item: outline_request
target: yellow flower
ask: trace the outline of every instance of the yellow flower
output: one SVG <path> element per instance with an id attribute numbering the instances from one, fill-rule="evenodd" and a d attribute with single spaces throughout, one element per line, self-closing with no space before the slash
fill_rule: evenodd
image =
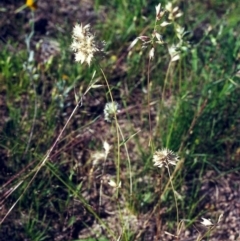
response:
<path id="1" fill-rule="evenodd" d="M 26 6 L 27 6 L 32 10 L 36 10 L 37 8 L 37 4 L 35 0 L 26 0 Z"/>

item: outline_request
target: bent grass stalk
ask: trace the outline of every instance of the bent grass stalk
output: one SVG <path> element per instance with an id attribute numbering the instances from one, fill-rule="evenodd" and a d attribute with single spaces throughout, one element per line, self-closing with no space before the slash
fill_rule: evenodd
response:
<path id="1" fill-rule="evenodd" d="M 24 189 L 20 196 L 18 198 L 14 203 L 6 214 L 0 222 L 0 226 L 1 225 L 12 210 L 23 196 L 35 178 L 41 169 L 46 163 L 50 157 L 51 154 L 57 144 L 60 140 L 64 132 L 68 125 L 78 108 L 82 106 L 82 100 L 85 95 L 89 92 L 93 84 L 91 84 L 87 89 L 76 105 L 74 109 L 68 119 L 58 136 L 53 144 L 46 154 L 45 156 L 37 167 L 32 170 L 31 173 L 34 173 L 33 177 L 32 177 L 27 185 Z M 22 180 L 19 185 L 18 184 L 16 188 L 14 188 L 14 192 L 22 183 Z"/>
<path id="2" fill-rule="evenodd" d="M 205 99 L 203 103 L 200 108 L 200 109 L 195 115 L 193 119 L 186 135 L 182 142 L 178 151 L 180 154 L 182 150 L 186 141 L 190 135 L 198 119 L 202 113 L 207 104 L 208 100 L 209 99 Z M 171 183 L 170 179 L 171 180 L 173 180 L 178 170 L 180 170 L 184 162 L 184 159 L 181 159 L 178 163 L 176 167 L 171 175 L 171 177 L 168 181 L 164 189 L 163 193 L 165 193 L 166 192 L 168 188 Z"/>
<path id="3" fill-rule="evenodd" d="M 117 114 L 118 113 L 114 112 L 114 117 L 117 134 L 117 171 L 117 183 L 120 183 L 120 139 L 119 132 L 122 138 L 123 142 L 123 143 L 127 156 L 128 163 L 129 169 L 130 190 L 130 196 L 132 196 L 132 186 L 133 186 L 132 182 L 132 178 L 131 163 L 129 155 L 127 146 L 125 140 L 125 139 L 119 124 L 118 125 Z M 108 90 L 112 103 L 114 102 L 110 87 L 108 81 L 104 72 L 100 66 L 100 69 L 102 73 L 107 86 Z M 118 193 L 118 188 L 117 191 Z"/>

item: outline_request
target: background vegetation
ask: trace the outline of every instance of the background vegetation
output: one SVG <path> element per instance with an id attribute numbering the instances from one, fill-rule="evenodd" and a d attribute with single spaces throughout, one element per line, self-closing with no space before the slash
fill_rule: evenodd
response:
<path id="1" fill-rule="evenodd" d="M 149 49 L 142 49 L 140 40 L 133 48 L 129 47 L 136 37 L 144 35 L 151 36 L 155 20 L 155 7 L 159 2 L 149 0 L 115 1 L 38 1 L 36 9 L 28 7 L 23 9 L 24 2 L 5 0 L 0 2 L 0 50 L 0 180 L 1 212 L 0 240 L 182 240 L 226 240 L 237 240 L 238 220 L 229 228 L 231 218 L 239 213 L 230 212 L 236 208 L 232 203 L 238 197 L 240 160 L 240 127 L 239 94 L 240 66 L 239 0 L 174 1 L 173 5 L 178 7 L 184 15 L 176 20 L 187 32 L 183 39 L 190 44 L 178 61 L 172 63 L 166 45 L 156 47 L 154 59 L 149 63 Z M 72 29 L 76 22 L 85 24 L 90 23 L 98 39 L 106 41 L 106 56 L 100 61 L 106 80 L 96 63 L 88 67 L 74 62 L 74 56 L 70 49 Z M 178 154 L 180 161 L 176 168 L 170 167 L 173 187 L 167 184 L 170 179 L 167 171 L 153 166 L 152 158 L 155 150 L 168 148 Z M 111 102 L 110 93 L 120 106 L 118 122 L 124 138 L 118 138 L 116 124 L 105 122 L 103 112 L 105 104 Z M 202 217 L 217 220 L 221 212 L 224 212 L 222 223 L 215 227 L 208 239 L 203 237 L 210 229 L 203 229 L 199 223 Z M 76 105 L 77 101 L 83 95 L 82 104 L 77 110 L 46 162 L 42 166 L 42 161 L 52 146 Z M 176 39 L 173 27 L 168 27 L 161 33 L 165 42 L 170 44 L 175 43 Z M 92 88 L 84 97 L 95 70 L 99 88 Z M 110 153 L 103 159 L 105 141 L 111 145 Z M 115 181 L 119 178 L 122 188 L 116 188 L 109 185 L 110 180 Z M 214 201 L 211 196 L 216 196 L 216 190 L 221 190 Z M 176 205 L 181 220 L 177 221 Z M 132 174 L 132 194 L 129 178 Z M 167 1 L 161 1 L 162 7 L 166 6 Z M 149 146 L 150 136 L 153 144 Z"/>

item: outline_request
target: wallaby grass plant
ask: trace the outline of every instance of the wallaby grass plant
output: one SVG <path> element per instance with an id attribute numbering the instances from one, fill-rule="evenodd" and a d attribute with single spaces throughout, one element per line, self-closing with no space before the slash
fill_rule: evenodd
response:
<path id="1" fill-rule="evenodd" d="M 163 221 L 167 218 L 169 230 L 166 234 L 180 241 L 182 229 L 195 219 L 200 219 L 205 213 L 196 214 L 199 198 L 196 191 L 201 185 L 195 182 L 190 201 L 181 194 L 185 176 L 190 179 L 196 170 L 200 170 L 199 179 L 206 168 L 210 166 L 218 169 L 217 164 L 207 161 L 207 156 L 214 158 L 216 149 L 220 154 L 224 145 L 234 145 L 234 137 L 219 141 L 221 136 L 233 135 L 237 124 L 233 112 L 239 113 L 235 104 L 239 86 L 233 74 L 237 68 L 231 69 L 232 58 L 238 58 L 237 49 L 239 42 L 227 51 L 222 47 L 227 60 L 223 69 L 213 62 L 218 62 L 221 56 L 211 45 L 221 38 L 220 33 L 216 39 L 215 34 L 207 30 L 205 37 L 205 53 L 201 53 L 201 45 L 191 47 L 185 39 L 186 31 L 178 22 L 180 17 L 184 16 L 175 3 L 158 4 L 155 9 L 155 20 L 153 32 L 148 25 L 138 37 L 133 38 L 126 55 L 129 66 L 125 73 L 132 82 L 131 76 L 141 76 L 136 82 L 132 83 L 122 75 L 125 88 L 133 97 L 137 86 L 141 86 L 146 95 L 140 99 L 147 109 L 140 119 L 146 125 L 140 130 L 133 127 L 134 120 L 128 106 L 131 102 L 126 98 L 123 105 L 119 103 L 120 98 L 115 96 L 116 91 L 124 85 L 115 86 L 111 82 L 109 74 L 116 74 L 106 68 L 122 51 L 127 52 L 125 41 L 130 40 L 129 36 L 137 27 L 142 8 L 147 3 L 139 1 L 133 7 L 127 2 L 115 1 L 119 18 L 113 23 L 120 28 L 113 32 L 104 27 L 102 35 L 106 41 L 110 38 L 115 39 L 111 43 L 105 42 L 110 55 L 110 60 L 96 58 L 97 54 L 103 55 L 103 44 L 92 31 L 87 23 L 76 24 L 73 31 L 73 40 L 71 48 L 75 53 L 75 60 L 82 63 L 65 67 L 65 63 L 56 62 L 58 82 L 54 89 L 57 93 L 52 93 L 52 102 L 49 108 L 43 103 L 44 95 L 39 98 L 38 89 L 38 79 L 44 76 L 43 66 L 37 70 L 36 65 L 31 59 L 32 54 L 29 42 L 27 42 L 27 53 L 22 56 L 28 60 L 23 71 L 19 59 L 8 57 L 8 53 L 3 51 L 1 61 L 2 81 L 11 79 L 6 88 L 7 105 L 11 122 L 6 125 L 3 149 L 11 153 L 12 171 L 16 171 L 13 163 L 16 162 L 24 169 L 2 186 L 3 201 L 8 200 L 12 194 L 14 202 L 1 220 L 1 225 L 19 201 L 23 217 L 25 210 L 29 209 L 28 220 L 24 222 L 27 236 L 34 240 L 49 240 L 54 230 L 54 224 L 47 218 L 56 215 L 61 224 L 56 224 L 58 229 L 63 226 L 76 238 L 76 231 L 73 227 L 77 222 L 73 209 L 82 207 L 83 218 L 79 221 L 90 229 L 94 222 L 98 222 L 104 232 L 93 229 L 89 236 L 77 240 L 91 240 L 90 236 L 98 236 L 98 240 L 144 240 L 144 233 L 154 217 L 157 225 L 155 238 L 160 239 L 163 234 Z M 106 121 L 105 132 L 111 133 L 99 143 L 92 123 L 98 123 L 100 117 L 93 118 L 85 113 L 85 104 L 98 93 L 105 95 L 106 104 L 101 109 L 100 114 Z M 64 108 L 64 98 L 68 99 L 69 93 L 74 93 L 74 99 L 67 100 L 71 106 L 75 105 L 74 109 L 66 112 L 63 118 L 63 128 L 56 127 L 55 116 L 60 113 L 56 108 Z M 115 230 L 112 222 L 101 216 L 101 207 L 106 208 L 106 195 L 107 191 L 107 199 L 116 204 L 111 212 L 116 216 Z M 82 140 L 79 136 L 84 135 L 87 129 L 92 137 L 83 142 L 89 155 L 83 153 L 80 164 L 76 147 Z M 199 234 L 196 240 L 204 240 L 221 222 L 221 214 L 218 223 L 209 225 L 210 220 L 203 219 L 202 225 L 207 226 L 207 231 Z M 136 229 L 137 217 L 141 212 L 148 213 L 142 224 L 142 230 Z M 236 40 L 226 30 L 221 44 L 232 44 Z M 122 45 L 116 56 L 109 48 L 115 44 Z M 72 127 L 75 116 L 86 121 Z M 113 164 L 114 174 L 107 176 L 108 164 Z M 28 101 L 19 105 L 23 107 L 16 110 L 25 93 Z M 42 110 L 45 114 L 44 123 L 39 123 Z M 133 9 L 134 15 L 125 14 L 129 7 Z M 159 168 L 159 172 L 151 166 L 153 161 Z M 91 200 L 91 187 L 95 190 L 95 196 Z M 29 159 L 28 164 L 19 164 L 24 159 Z M 167 214 L 160 211 L 164 206 L 168 209 Z M 20 113 L 24 106 L 28 107 L 25 113 Z M 99 150 L 97 155 L 93 156 L 96 146 Z M 226 120 L 230 120 L 229 126 L 225 129 Z M 86 72 L 85 78 L 77 73 Z M 63 100 L 56 98 L 61 92 Z M 204 157 L 199 154 L 202 150 L 206 153 Z M 47 72 L 51 75 L 51 63 Z M 125 127 L 130 124 L 129 133 Z M 233 51 L 233 57 L 227 52 Z M 51 144 L 52 136 L 56 140 Z M 22 138 L 14 139 L 21 134 Z M 139 40 L 144 48 L 140 48 Z M 100 30 L 102 25 L 96 25 Z M 105 24 L 112 25 L 106 20 Z M 79 224 L 78 229 L 84 228 Z M 127 16 L 126 20 L 121 16 Z M 221 26 L 221 20 L 217 23 Z"/>

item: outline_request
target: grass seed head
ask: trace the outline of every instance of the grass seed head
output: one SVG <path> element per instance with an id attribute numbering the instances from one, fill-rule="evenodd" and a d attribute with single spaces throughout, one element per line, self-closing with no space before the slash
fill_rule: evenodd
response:
<path id="1" fill-rule="evenodd" d="M 114 119 L 116 114 L 117 114 L 119 107 L 118 103 L 114 101 L 115 102 L 112 102 L 106 103 L 104 110 L 104 119 L 109 122 L 110 122 Z"/>
<path id="2" fill-rule="evenodd" d="M 166 148 L 164 148 L 164 149 L 156 151 L 153 156 L 153 157 L 154 166 L 156 166 L 160 168 L 163 166 L 168 167 L 169 165 L 173 165 L 175 166 L 177 164 L 178 160 L 179 157 L 174 153 Z"/>
<path id="3" fill-rule="evenodd" d="M 172 21 L 173 21 L 177 18 L 181 17 L 183 14 L 179 9 L 179 7 L 173 7 L 172 3 L 170 2 L 168 2 L 165 7 L 169 14 L 168 19 Z"/>
<path id="4" fill-rule="evenodd" d="M 82 65 L 85 61 L 88 65 L 90 65 L 94 57 L 98 54 L 103 53 L 104 42 L 99 42 L 95 40 L 95 36 L 91 33 L 90 26 L 89 24 L 85 25 L 85 26 L 77 24 L 76 24 L 73 29 L 73 36 L 72 34 L 73 41 L 70 47 L 74 51 L 75 55 L 75 59 L 76 61 L 81 63 Z"/>

